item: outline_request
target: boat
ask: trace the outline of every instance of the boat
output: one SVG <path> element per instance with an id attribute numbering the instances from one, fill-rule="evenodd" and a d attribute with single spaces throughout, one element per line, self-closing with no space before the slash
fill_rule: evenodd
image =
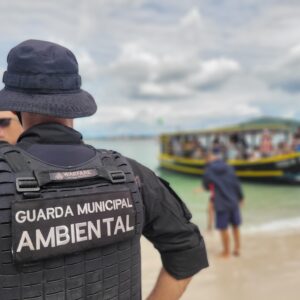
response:
<path id="1" fill-rule="evenodd" d="M 161 152 L 159 158 L 161 168 L 166 170 L 173 171 L 185 174 L 200 176 L 204 174 L 206 162 L 202 155 L 191 155 L 191 151 L 196 151 L 191 147 L 184 152 L 179 152 L 177 148 L 180 141 L 192 141 L 201 144 L 202 148 L 208 149 L 212 144 L 214 139 L 222 140 L 222 143 L 231 143 L 233 139 L 243 141 L 244 147 L 242 146 L 244 153 L 238 157 L 224 157 L 228 164 L 234 168 L 238 177 L 245 180 L 249 180 L 259 182 L 263 182 L 296 184 L 300 184 L 300 151 L 296 151 L 292 148 L 288 150 L 278 151 L 269 155 L 265 155 L 258 157 L 245 156 L 245 152 L 258 148 L 263 136 L 268 133 L 272 138 L 272 143 L 283 145 L 291 144 L 296 132 L 300 135 L 300 122 L 295 120 L 283 119 L 279 118 L 265 117 L 234 125 L 221 128 L 193 131 L 177 132 L 161 134 L 160 138 Z"/>

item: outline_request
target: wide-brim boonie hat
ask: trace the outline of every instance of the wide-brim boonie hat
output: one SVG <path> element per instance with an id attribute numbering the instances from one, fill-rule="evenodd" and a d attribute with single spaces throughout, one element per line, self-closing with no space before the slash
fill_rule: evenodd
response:
<path id="1" fill-rule="evenodd" d="M 78 118 L 92 115 L 96 112 L 97 106 L 92 96 L 87 92 L 81 89 L 81 78 L 78 72 L 78 64 L 76 58 L 72 52 L 66 48 L 50 42 L 35 40 L 28 40 L 14 47 L 9 53 L 7 59 L 8 64 L 7 71 L 4 72 L 3 79 L 5 86 L 0 92 L 0 110 L 8 110 L 18 112 L 28 112 L 48 115 L 63 118 Z"/>

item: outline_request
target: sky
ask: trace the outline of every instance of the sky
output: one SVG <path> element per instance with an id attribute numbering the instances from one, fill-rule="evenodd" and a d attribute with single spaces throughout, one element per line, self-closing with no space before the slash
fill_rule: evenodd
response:
<path id="1" fill-rule="evenodd" d="M 300 119 L 300 2 L 296 0 L 186 0 L 182 1 L 174 0 L 67 0 L 53 1 L 25 0 L 0 0 L 0 68 L 1 74 L 6 68 L 6 59 L 8 51 L 14 46 L 27 39 L 38 39 L 47 40 L 64 45 L 73 51 L 78 60 L 83 83 L 82 87 L 93 95 L 98 105 L 98 111 L 94 116 L 76 120 L 76 127 L 88 137 L 151 134 L 179 130 L 198 129 L 231 124 L 266 115 Z"/>

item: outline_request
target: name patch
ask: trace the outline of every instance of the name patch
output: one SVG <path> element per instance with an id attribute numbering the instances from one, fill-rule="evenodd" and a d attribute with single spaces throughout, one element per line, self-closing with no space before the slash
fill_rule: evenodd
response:
<path id="1" fill-rule="evenodd" d="M 26 262 L 43 259 L 54 256 L 64 255 L 80 251 L 104 246 L 112 243 L 122 241 L 134 236 L 135 232 L 135 211 L 131 195 L 128 189 L 116 192 L 108 192 L 89 195 L 82 195 L 69 197 L 62 199 L 50 199 L 28 200 L 18 201 L 12 204 L 12 210 L 13 216 L 12 220 L 13 240 L 12 250 L 14 258 L 17 262 Z"/>
<path id="2" fill-rule="evenodd" d="M 50 175 L 50 179 L 54 181 L 71 180 L 82 179 L 91 178 L 97 176 L 98 173 L 96 169 L 87 169 L 85 170 L 69 171 L 51 172 Z"/>

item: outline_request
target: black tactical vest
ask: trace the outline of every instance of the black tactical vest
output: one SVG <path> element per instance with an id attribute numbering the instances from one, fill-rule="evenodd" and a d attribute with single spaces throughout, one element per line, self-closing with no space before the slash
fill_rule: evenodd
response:
<path id="1" fill-rule="evenodd" d="M 94 158 L 82 165 L 62 169 L 38 160 L 16 146 L 3 145 L 0 150 L 0 298 L 4 300 L 50 300 L 85 299 L 89 300 L 110 299 L 141 299 L 140 239 L 143 223 L 143 208 L 140 193 L 132 171 L 126 159 L 116 152 L 99 150 Z"/>

